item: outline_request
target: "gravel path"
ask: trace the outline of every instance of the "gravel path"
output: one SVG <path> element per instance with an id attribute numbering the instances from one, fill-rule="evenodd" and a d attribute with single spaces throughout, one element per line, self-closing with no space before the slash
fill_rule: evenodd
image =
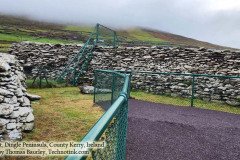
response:
<path id="1" fill-rule="evenodd" d="M 200 109 L 187 107 L 178 107 L 136 100 L 129 100 L 129 116 L 127 142 L 127 160 L 240 160 L 240 115 L 236 115 L 232 114 L 214 111 Z"/>

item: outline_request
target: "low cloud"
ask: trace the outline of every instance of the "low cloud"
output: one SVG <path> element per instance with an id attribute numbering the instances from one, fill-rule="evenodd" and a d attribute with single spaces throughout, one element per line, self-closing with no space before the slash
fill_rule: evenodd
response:
<path id="1" fill-rule="evenodd" d="M 26 16 L 30 18 L 44 21 L 61 23 L 84 24 L 92 24 L 99 23 L 117 28 L 140 26 L 152 28 L 169 32 L 213 43 L 231 47 L 240 48 L 239 38 L 240 34 L 239 26 L 240 22 L 240 3 L 236 0 L 167 0 L 169 1 L 161 0 L 104 0 L 100 1 L 96 0 L 40 0 L 0 0 L 0 12 L 6 14 Z"/>

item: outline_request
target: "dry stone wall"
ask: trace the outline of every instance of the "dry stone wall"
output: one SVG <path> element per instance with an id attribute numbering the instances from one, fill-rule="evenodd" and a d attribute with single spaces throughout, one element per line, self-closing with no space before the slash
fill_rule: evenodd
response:
<path id="1" fill-rule="evenodd" d="M 8 54 L 0 53 L 0 140 L 6 139 L 17 140 L 22 139 L 22 131 L 31 131 L 34 126 L 34 116 L 32 112 L 31 103 L 26 92 L 25 80 L 25 76 L 22 68 L 14 56 Z"/>
<path id="2" fill-rule="evenodd" d="M 144 47 L 137 47 L 133 48 L 118 48 L 117 50 L 109 49 L 104 49 L 99 51 L 95 53 L 95 57 L 91 64 L 94 69 L 100 65 L 103 68 L 110 68 L 119 69 L 148 71 L 171 72 L 191 73 L 206 74 L 212 74 L 235 75 L 240 75 L 240 51 L 235 51 L 223 50 L 225 51 L 200 48 L 177 48 L 155 47 L 150 48 Z"/>
<path id="3" fill-rule="evenodd" d="M 38 71 L 38 67 L 45 66 L 46 72 L 48 77 L 52 77 L 55 78 L 65 66 L 70 58 L 74 55 L 80 51 L 81 45 L 61 45 L 57 44 L 55 45 L 47 44 L 35 43 L 21 42 L 23 43 L 19 43 L 13 44 L 11 50 L 8 52 L 13 55 L 16 55 L 21 65 L 23 66 L 25 74 L 29 77 L 32 77 L 36 75 Z"/>
<path id="4" fill-rule="evenodd" d="M 87 74 L 83 77 L 82 81 L 88 83 L 92 81 L 93 73 L 93 69 L 111 69 L 122 70 L 145 71 L 168 72 L 193 73 L 202 74 L 212 74 L 225 75 L 240 76 L 240 51 L 220 50 L 201 48 L 162 47 L 120 47 L 116 49 L 106 48 L 99 48 L 94 52 L 94 56 Z M 50 45 L 21 43 L 23 44 L 15 44 L 12 48 L 11 53 L 17 55 L 26 68 L 29 66 L 35 66 L 39 64 L 39 60 L 42 63 L 47 63 L 54 66 L 49 73 L 53 78 L 68 62 L 67 57 L 71 57 L 79 51 L 80 46 L 72 45 Z M 134 74 L 132 81 L 132 87 L 135 89 L 139 89 L 160 94 L 165 94 L 174 96 L 189 97 L 191 94 L 191 77 L 154 75 L 146 75 Z M 239 106 L 240 92 L 240 87 L 239 80 L 235 79 L 201 78 L 196 78 L 196 97 L 201 99 L 215 101 L 223 101 L 229 104 Z M 31 74 L 35 73 L 33 68 Z M 64 56 L 63 60 L 60 56 Z M 22 56 L 27 54 L 29 56 Z"/>
<path id="5" fill-rule="evenodd" d="M 206 74 L 240 76 L 240 51 L 220 50 L 216 50 L 201 48 L 176 48 L 154 47 L 149 48 L 145 47 L 137 47 L 133 48 L 118 48 L 117 50 L 107 49 L 103 49 L 94 53 L 94 59 L 92 60 L 90 69 L 87 76 L 91 75 L 93 70 L 98 68 L 105 69 L 127 70 L 138 71 L 173 72 L 185 73 Z M 134 73 L 132 79 L 132 88 L 160 94 L 183 97 L 191 97 L 192 91 L 192 77 L 187 76 L 165 75 L 160 75 L 138 74 Z M 207 101 L 224 102 L 230 105 L 240 106 L 240 79 L 217 78 L 201 77 L 197 77 L 195 80 L 195 97 Z"/>

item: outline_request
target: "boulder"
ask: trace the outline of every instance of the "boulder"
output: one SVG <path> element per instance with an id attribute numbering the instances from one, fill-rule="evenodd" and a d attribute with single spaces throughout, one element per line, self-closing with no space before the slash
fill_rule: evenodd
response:
<path id="1" fill-rule="evenodd" d="M 93 86 L 89 86 L 85 85 L 86 86 L 81 86 L 80 88 L 80 92 L 84 94 L 93 94 L 94 92 L 94 87 Z"/>

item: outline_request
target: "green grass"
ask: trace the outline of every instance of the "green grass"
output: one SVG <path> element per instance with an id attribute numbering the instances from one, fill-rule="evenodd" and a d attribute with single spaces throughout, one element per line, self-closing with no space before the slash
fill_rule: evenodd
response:
<path id="1" fill-rule="evenodd" d="M 40 95 L 42 97 L 40 101 L 33 103 L 33 106 L 35 118 L 35 124 L 36 126 L 33 132 L 27 134 L 24 140 L 39 141 L 68 141 L 72 140 L 75 141 L 79 141 L 88 131 L 95 123 L 100 117 L 104 113 L 101 109 L 97 107 L 93 107 L 93 96 L 80 94 L 78 87 L 66 87 L 64 88 L 57 88 L 35 89 L 28 89 L 29 93 Z"/>
<path id="2" fill-rule="evenodd" d="M 89 26 L 75 26 L 69 25 L 71 26 L 67 26 L 63 29 L 66 30 L 71 31 L 86 32 L 93 32 L 94 28 Z"/>
<path id="3" fill-rule="evenodd" d="M 148 33 L 141 29 L 132 29 L 128 30 L 128 31 L 124 33 L 124 37 L 125 36 L 129 37 L 130 40 L 145 41 L 147 42 L 160 43 L 167 42 L 165 41 L 155 37 L 149 33 Z M 91 32 L 93 31 L 93 27 L 85 26 L 67 26 L 63 29 L 70 31 L 87 32 Z M 121 35 L 121 32 L 119 32 L 117 33 Z"/>
<path id="4" fill-rule="evenodd" d="M 34 36 L 22 35 L 6 34 L 0 33 L 0 41 L 15 42 L 27 41 L 34 42 L 48 43 L 55 44 L 61 43 L 65 44 L 74 42 L 79 43 L 78 41 L 70 41 L 58 39 L 46 38 L 32 37 Z"/>
<path id="5" fill-rule="evenodd" d="M 27 41 L 32 42 L 44 43 L 55 44 L 70 44 L 72 43 L 79 44 L 83 42 L 79 41 L 71 40 L 67 40 L 52 38 L 36 37 L 25 34 L 19 34 L 13 33 L 9 34 L 5 33 L 0 33 L 0 52 L 8 52 L 9 49 L 12 43 L 17 42 Z"/>
<path id="6" fill-rule="evenodd" d="M 144 31 L 140 29 L 130 29 L 132 30 L 128 30 L 128 36 L 133 38 L 133 39 L 141 41 L 145 41 L 148 42 L 146 41 L 158 43 L 167 42 L 158 38 L 156 38 L 152 35 L 151 34 Z"/>
<path id="7" fill-rule="evenodd" d="M 28 89 L 29 93 L 40 95 L 42 97 L 40 101 L 36 101 L 32 103 L 33 110 L 35 118 L 35 127 L 33 131 L 29 133 L 24 133 L 24 141 L 54 141 L 58 142 L 71 141 L 80 141 L 83 137 L 91 128 L 103 114 L 103 110 L 98 107 L 93 106 L 93 96 L 80 94 L 78 87 L 66 87 L 64 88 L 56 88 L 34 89 Z M 45 159 L 43 160 L 51 159 L 51 157 L 22 157 L 18 159 L 28 160 L 32 160 Z M 63 157 L 56 159 L 64 159 Z M 14 159 L 14 157 L 11 158 Z"/>
<path id="8" fill-rule="evenodd" d="M 21 41 L 21 37 L 15 36 L 17 35 L 6 34 L 0 33 L 0 40 L 3 41 L 13 42 L 17 42 Z"/>
<path id="9" fill-rule="evenodd" d="M 141 100 L 153 102 L 157 103 L 168 104 L 178 106 L 190 106 L 190 99 L 187 98 L 175 97 L 161 95 L 157 95 L 140 91 L 133 91 L 135 92 L 131 92 L 131 96 L 139 100 Z M 204 109 L 220 111 L 225 112 L 237 114 L 240 114 L 240 108 L 231 106 L 226 104 L 214 102 L 208 102 L 197 99 L 194 101 L 194 105 L 195 107 Z"/>

